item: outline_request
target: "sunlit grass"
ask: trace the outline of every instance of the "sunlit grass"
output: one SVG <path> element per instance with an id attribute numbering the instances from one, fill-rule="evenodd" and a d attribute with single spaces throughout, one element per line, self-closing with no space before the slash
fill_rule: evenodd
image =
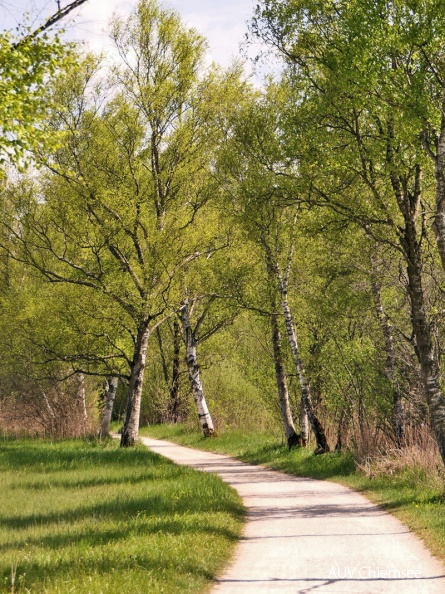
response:
<path id="1" fill-rule="evenodd" d="M 216 477 L 177 466 L 154 454 L 144 447 L 122 449 L 114 442 L 19 440 L 0 441 L 0 469 L 2 480 L 2 494 L 0 500 L 0 544 L 1 592 L 60 593 L 145 593 L 202 592 L 207 590 L 228 559 L 239 535 L 243 519 L 243 509 L 239 497 Z"/>
<path id="2" fill-rule="evenodd" d="M 445 562 L 445 487 L 437 478 L 426 474 L 424 469 L 416 465 L 402 467 L 391 474 L 386 475 L 382 472 L 375 475 L 363 473 L 357 467 L 352 452 L 338 453 L 334 452 L 316 457 L 310 449 L 297 449 L 289 452 L 286 444 L 277 436 L 237 430 L 227 430 L 215 438 L 205 439 L 202 434 L 182 425 L 160 425 L 142 429 L 142 433 L 162 439 L 168 439 L 188 446 L 231 455 L 249 463 L 260 464 L 285 472 L 302 476 L 332 480 L 354 488 L 398 517 L 423 539 L 432 552 Z"/>

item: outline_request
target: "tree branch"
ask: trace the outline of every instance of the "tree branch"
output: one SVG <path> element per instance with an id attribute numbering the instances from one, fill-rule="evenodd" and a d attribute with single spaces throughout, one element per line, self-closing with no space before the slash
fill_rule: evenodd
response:
<path id="1" fill-rule="evenodd" d="M 84 4 L 88 0 L 75 0 L 63 8 L 59 10 L 45 21 L 40 27 L 33 31 L 13 46 L 14 49 L 18 48 L 23 45 L 27 42 L 35 38 L 39 35 L 45 31 L 49 29 L 64 18 L 73 10 Z"/>

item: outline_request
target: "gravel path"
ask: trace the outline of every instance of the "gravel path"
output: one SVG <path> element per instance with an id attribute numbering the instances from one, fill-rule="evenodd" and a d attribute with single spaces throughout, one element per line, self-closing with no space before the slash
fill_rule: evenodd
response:
<path id="1" fill-rule="evenodd" d="M 180 464 L 216 474 L 238 491 L 248 511 L 247 521 L 242 539 L 236 549 L 234 558 L 213 589 L 214 594 L 286 593 L 341 594 L 445 594 L 445 568 L 426 549 L 420 540 L 404 525 L 359 494 L 345 487 L 326 481 L 295 477 L 240 462 L 227 456 L 204 452 L 149 438 L 142 438 L 142 442 L 154 451 Z"/>

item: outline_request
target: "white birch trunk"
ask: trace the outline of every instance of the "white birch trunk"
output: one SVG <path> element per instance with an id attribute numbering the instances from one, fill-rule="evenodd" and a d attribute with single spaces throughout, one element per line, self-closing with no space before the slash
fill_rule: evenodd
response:
<path id="1" fill-rule="evenodd" d="M 121 447 L 133 446 L 138 439 L 141 401 L 144 375 L 146 363 L 146 357 L 148 342 L 150 335 L 150 331 L 148 325 L 148 321 L 144 321 L 140 325 L 137 336 L 129 383 L 126 411 L 121 438 Z"/>
<path id="2" fill-rule="evenodd" d="M 57 421 L 56 416 L 51 406 L 48 398 L 45 392 L 42 389 L 42 393 L 46 407 L 50 417 L 50 433 L 52 434 L 56 429 L 57 425 Z"/>
<path id="3" fill-rule="evenodd" d="M 300 433 L 302 441 L 302 445 L 305 447 L 307 445 L 309 438 L 309 424 L 308 417 L 304 400 L 301 396 L 300 403 Z"/>
<path id="4" fill-rule="evenodd" d="M 102 413 L 100 434 L 99 434 L 101 438 L 108 437 L 110 432 L 110 427 L 115 398 L 118 384 L 118 377 L 113 376 L 108 379 L 108 386 L 106 396 L 105 405 Z"/>
<path id="5" fill-rule="evenodd" d="M 272 334 L 272 340 L 274 356 L 276 378 L 278 391 L 281 415 L 286 437 L 289 447 L 291 447 L 291 442 L 293 437 L 296 436 L 296 432 L 292 417 L 290 406 L 286 374 L 283 366 L 281 346 L 281 335 L 278 324 L 277 314 L 272 314 L 271 318 Z"/>
<path id="6" fill-rule="evenodd" d="M 304 367 L 302 363 L 299 351 L 297 336 L 290 308 L 288 302 L 286 290 L 282 289 L 282 304 L 288 338 L 291 349 L 292 356 L 295 364 L 300 384 L 301 392 L 301 397 L 305 407 L 308 419 L 312 427 L 316 440 L 318 453 L 327 452 L 329 448 L 324 430 L 316 414 L 311 400 L 309 384 L 306 379 Z"/>
<path id="7" fill-rule="evenodd" d="M 301 392 L 301 397 L 305 407 L 308 419 L 314 433 L 317 445 L 316 453 L 320 454 L 329 451 L 329 448 L 323 426 L 322 425 L 316 414 L 311 400 L 309 384 L 306 379 L 304 368 L 300 356 L 296 332 L 290 308 L 288 302 L 287 292 L 293 252 L 293 247 L 292 245 L 288 257 L 287 267 L 284 275 L 281 274 L 279 266 L 267 241 L 265 234 L 263 234 L 262 241 L 266 254 L 266 262 L 269 279 L 271 286 L 277 284 L 280 292 L 287 333 L 292 355 L 299 380 Z"/>
<path id="8" fill-rule="evenodd" d="M 189 309 L 189 302 L 186 300 L 181 311 L 181 320 L 185 336 L 186 350 L 186 359 L 193 396 L 197 411 L 199 422 L 202 430 L 205 437 L 209 437 L 213 435 L 214 431 L 214 426 L 207 404 L 205 397 L 198 363 L 197 362 L 197 348 L 194 333 L 191 327 Z"/>

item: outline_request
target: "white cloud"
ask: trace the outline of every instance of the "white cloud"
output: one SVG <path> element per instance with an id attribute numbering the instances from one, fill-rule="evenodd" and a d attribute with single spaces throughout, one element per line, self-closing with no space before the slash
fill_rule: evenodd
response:
<path id="1" fill-rule="evenodd" d="M 211 58 L 224 65 L 228 64 L 233 56 L 239 56 L 239 44 L 242 42 L 247 29 L 246 23 L 253 9 L 254 0 L 172 0 L 162 2 L 167 7 L 171 7 L 178 11 L 186 23 L 195 28 L 209 41 Z M 104 32 L 114 11 L 126 15 L 136 4 L 136 0 L 89 0 L 80 7 L 64 25 L 70 37 L 87 40 L 94 50 L 106 49 L 108 43 Z M 55 12 L 57 5 L 56 0 L 0 0 L 0 20 L 5 28 L 14 27 L 23 20 L 22 15 L 28 11 L 32 23 L 39 23 Z M 69 0 L 62 0 L 63 5 Z"/>
<path id="2" fill-rule="evenodd" d="M 240 58 L 240 45 L 244 40 L 247 29 L 247 22 L 253 11 L 255 0 L 163 0 L 162 5 L 175 9 L 189 26 L 196 28 L 209 42 L 210 59 L 226 67 L 235 58 Z M 110 19 L 115 11 L 125 16 L 136 6 L 137 0 L 89 0 L 70 16 L 64 24 L 68 37 L 80 41 L 86 41 L 93 50 L 107 52 L 111 46 L 106 32 Z M 35 23 L 41 23 L 45 18 L 54 13 L 57 6 L 56 0 L 0 0 L 0 19 L 6 28 L 15 26 L 22 18 L 23 13 L 29 11 Z M 63 6 L 70 0 L 62 0 Z M 246 64 L 246 70 L 250 71 L 250 65 Z"/>

